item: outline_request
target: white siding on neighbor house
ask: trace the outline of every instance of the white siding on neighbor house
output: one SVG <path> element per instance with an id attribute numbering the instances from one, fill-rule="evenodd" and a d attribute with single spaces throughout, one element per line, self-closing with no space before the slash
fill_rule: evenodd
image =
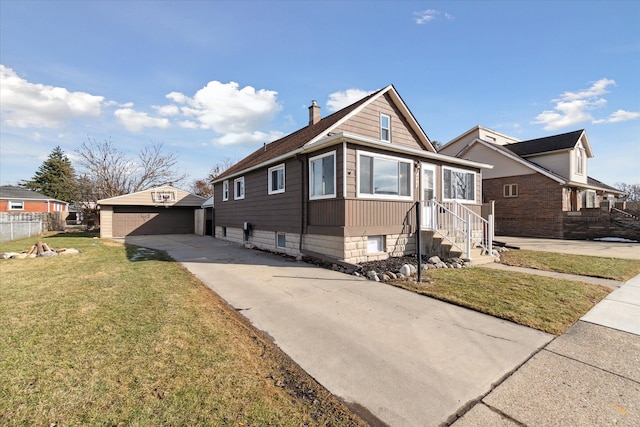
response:
<path id="1" fill-rule="evenodd" d="M 587 167 L 588 163 L 587 158 L 588 157 L 583 145 L 582 141 L 579 141 L 576 146 L 571 152 L 570 157 L 571 170 L 570 179 L 572 181 L 578 182 L 586 184 L 587 182 L 587 175 L 588 171 Z M 582 149 L 582 172 L 580 175 L 578 172 L 577 155 L 577 151 Z"/>
<path id="2" fill-rule="evenodd" d="M 447 143 L 445 147 L 438 151 L 439 153 L 455 157 L 458 153 L 465 149 L 465 147 L 477 139 L 481 139 L 485 141 L 502 145 L 519 142 L 517 139 L 509 137 L 482 127 L 477 127 L 460 136 L 457 140 Z M 488 164 L 492 164 L 492 162 L 487 162 Z"/>
<path id="3" fill-rule="evenodd" d="M 478 143 L 476 143 L 463 157 L 463 158 L 494 165 L 494 169 L 486 169 L 482 171 L 482 175 L 483 179 L 499 178 L 509 176 L 532 174 L 535 173 L 532 169 L 523 165 L 515 160 L 511 159 L 506 156 Z"/>
<path id="4" fill-rule="evenodd" d="M 569 177 L 571 174 L 571 159 L 572 151 L 563 151 L 558 153 L 545 154 L 527 157 L 526 159 L 563 177 Z"/>

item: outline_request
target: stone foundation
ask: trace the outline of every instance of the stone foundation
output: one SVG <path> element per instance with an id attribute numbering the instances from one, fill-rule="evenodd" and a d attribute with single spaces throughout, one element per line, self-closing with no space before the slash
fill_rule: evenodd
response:
<path id="1" fill-rule="evenodd" d="M 416 253 L 415 236 L 407 234 L 397 234 L 385 235 L 384 251 L 376 253 L 368 253 L 368 247 L 367 236 L 360 236 L 346 237 L 308 234 L 303 236 L 302 245 L 302 251 L 311 252 L 324 255 L 328 257 L 354 264 L 384 259 Z M 272 231 L 255 230 L 251 232 L 248 241 L 244 240 L 243 229 L 227 227 L 225 238 L 222 227 L 216 226 L 216 238 L 240 244 L 249 244 L 261 249 L 293 256 L 301 255 L 300 248 L 300 235 L 296 233 L 285 233 L 285 248 L 277 248 L 277 233 Z"/>

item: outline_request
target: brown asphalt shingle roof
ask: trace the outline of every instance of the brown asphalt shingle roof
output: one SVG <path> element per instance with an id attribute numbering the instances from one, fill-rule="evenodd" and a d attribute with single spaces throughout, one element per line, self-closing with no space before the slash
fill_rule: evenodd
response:
<path id="1" fill-rule="evenodd" d="M 217 181 L 225 177 L 233 175 L 239 172 L 283 155 L 302 147 L 308 142 L 317 136 L 322 134 L 346 116 L 368 100 L 380 93 L 383 89 L 381 89 L 342 109 L 322 119 L 315 124 L 306 126 L 282 138 L 272 142 L 258 149 L 226 170 L 214 180 Z"/>

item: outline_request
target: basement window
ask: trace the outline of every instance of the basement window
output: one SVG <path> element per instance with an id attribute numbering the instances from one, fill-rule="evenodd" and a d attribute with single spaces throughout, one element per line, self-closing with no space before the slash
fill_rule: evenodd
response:
<path id="1" fill-rule="evenodd" d="M 518 185 L 516 184 L 505 184 L 503 188 L 503 196 L 506 198 L 518 197 Z"/>
<path id="2" fill-rule="evenodd" d="M 379 253 L 384 251 L 384 236 L 380 235 L 374 236 L 367 236 L 367 252 L 371 254 L 372 253 Z"/>
<path id="3" fill-rule="evenodd" d="M 277 248 L 284 249 L 286 249 L 286 240 L 285 233 L 277 233 L 276 240 L 276 244 Z"/>

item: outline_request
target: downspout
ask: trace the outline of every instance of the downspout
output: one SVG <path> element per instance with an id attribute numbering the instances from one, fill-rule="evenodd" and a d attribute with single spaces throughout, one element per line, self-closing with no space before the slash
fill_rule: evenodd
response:
<path id="1" fill-rule="evenodd" d="M 296 153 L 296 158 L 301 164 L 302 183 L 300 192 L 301 196 L 300 200 L 301 204 L 300 232 L 299 245 L 299 252 L 302 253 L 303 241 L 303 236 L 305 231 L 306 217 L 305 189 L 308 185 L 307 182 L 305 186 L 306 178 L 307 174 L 305 169 L 306 163 L 304 157 L 306 157 Z"/>

